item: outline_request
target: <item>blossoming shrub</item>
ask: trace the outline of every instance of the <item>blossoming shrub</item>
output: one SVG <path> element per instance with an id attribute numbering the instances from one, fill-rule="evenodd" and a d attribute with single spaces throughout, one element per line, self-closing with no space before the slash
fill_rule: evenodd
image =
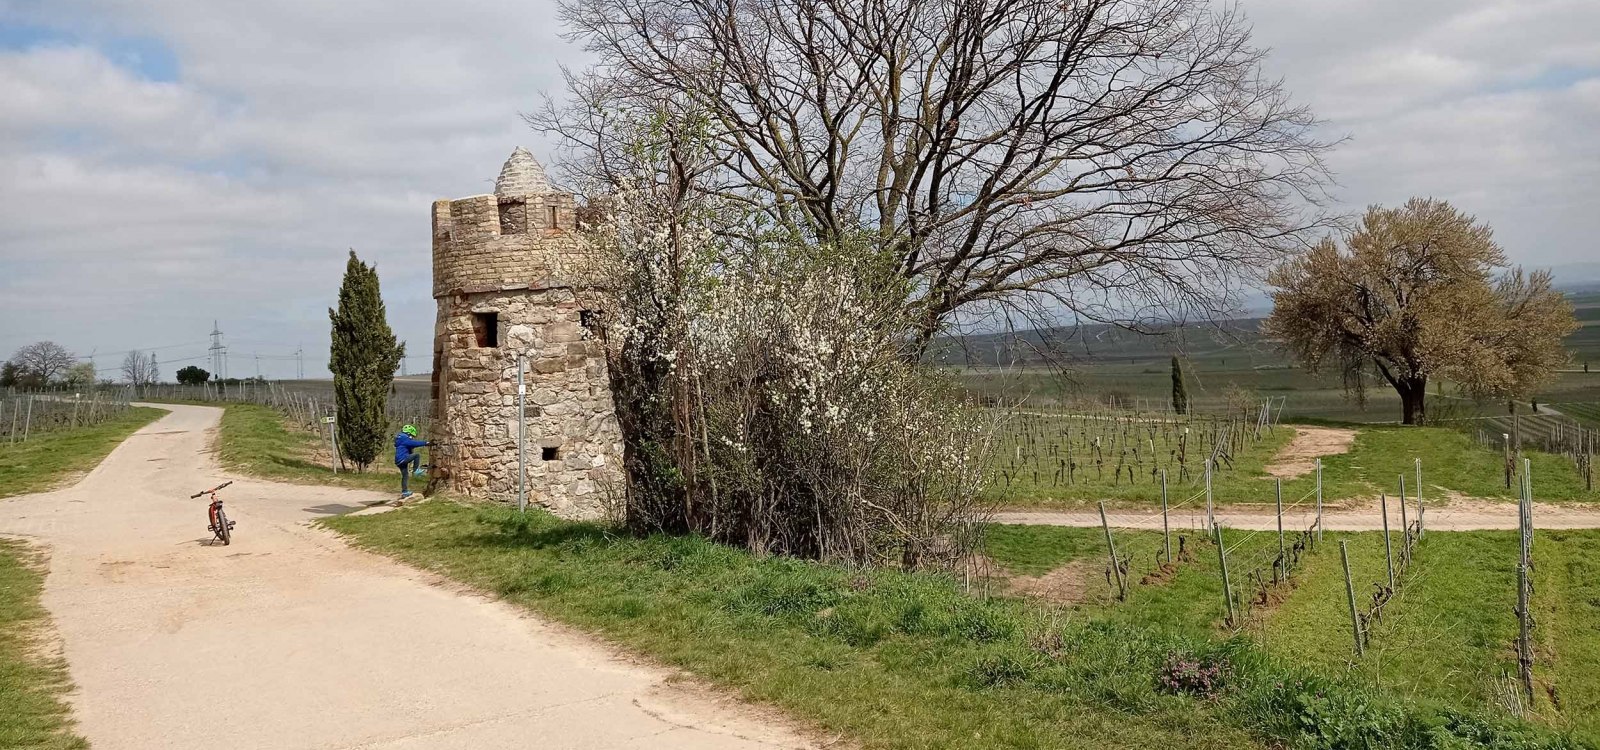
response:
<path id="1" fill-rule="evenodd" d="M 602 321 L 629 479 L 621 515 L 634 531 L 695 532 L 764 553 L 913 567 L 954 562 L 976 538 L 983 460 L 990 430 L 958 400 L 956 389 L 908 353 L 906 343 L 911 324 L 907 286 L 894 271 L 894 259 L 865 240 L 819 244 L 779 232 L 731 232 L 718 208 L 679 200 L 670 184 L 625 184 L 609 197 L 604 220 L 589 233 L 599 259 L 597 285 L 607 297 Z"/>

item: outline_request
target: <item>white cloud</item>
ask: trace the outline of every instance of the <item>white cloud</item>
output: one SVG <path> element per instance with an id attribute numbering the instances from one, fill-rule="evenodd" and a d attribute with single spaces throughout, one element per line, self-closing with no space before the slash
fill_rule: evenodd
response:
<path id="1" fill-rule="evenodd" d="M 286 0 L 267 3 L 219 3 L 212 0 L 0 0 L 0 22 L 56 29 L 66 40 L 0 54 L 0 355 L 34 338 L 52 337 L 81 352 L 204 340 L 213 318 L 220 319 L 242 362 L 254 351 L 280 353 L 302 342 L 318 356 L 326 349 L 326 308 L 334 296 L 348 247 L 379 264 L 395 330 L 425 356 L 432 327 L 428 206 L 432 199 L 485 192 L 510 148 L 521 143 L 544 155 L 549 146 L 517 117 L 537 104 L 539 91 L 560 89 L 559 64 L 582 65 L 583 52 L 562 40 L 553 3 Z M 1245 5 L 1271 55 L 1268 68 L 1328 122 L 1327 134 L 1352 138 L 1329 158 L 1341 181 L 1337 196 L 1350 208 L 1423 194 L 1449 198 L 1494 224 L 1514 258 L 1539 264 L 1597 256 L 1584 231 L 1600 181 L 1600 151 L 1587 135 L 1600 112 L 1600 6 L 1591 0 L 1260 0 Z M 126 37 L 152 39 L 177 59 L 176 80 L 150 81 L 107 47 Z"/>

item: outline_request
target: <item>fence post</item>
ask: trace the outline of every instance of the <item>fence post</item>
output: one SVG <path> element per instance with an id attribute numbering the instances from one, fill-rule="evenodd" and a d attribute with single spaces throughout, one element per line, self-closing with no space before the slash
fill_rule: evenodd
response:
<path id="1" fill-rule="evenodd" d="M 1425 533 L 1424 516 L 1424 511 L 1422 502 L 1422 489 L 1423 485 L 1422 468 L 1420 457 L 1414 458 L 1415 470 L 1415 493 L 1417 504 L 1418 528 L 1418 536 L 1419 538 Z"/>
<path id="2" fill-rule="evenodd" d="M 1284 579 L 1288 578 L 1283 526 L 1282 483 L 1281 478 L 1275 478 L 1275 489 L 1277 514 L 1277 529 L 1279 548 L 1279 564 L 1274 566 L 1275 583 L 1281 582 L 1277 580 L 1280 568 Z"/>
<path id="3" fill-rule="evenodd" d="M 1400 510 L 1402 522 L 1402 560 L 1408 566 L 1410 559 L 1410 549 L 1409 520 L 1407 506 L 1405 480 L 1403 472 L 1399 475 L 1400 505 Z"/>
<path id="4" fill-rule="evenodd" d="M 1206 505 L 1206 514 L 1207 524 L 1211 526 L 1216 526 L 1214 515 L 1212 486 L 1213 466 L 1213 459 L 1207 458 L 1205 465 L 1205 483 Z"/>
<path id="5" fill-rule="evenodd" d="M 23 437 L 22 442 L 26 443 L 31 431 L 31 415 L 33 408 L 34 396 L 30 394 L 28 398 L 27 408 L 24 423 Z"/>
<path id="6" fill-rule="evenodd" d="M 1391 591 L 1395 585 L 1395 575 L 1389 524 L 1387 512 L 1387 500 L 1386 493 L 1382 493 L 1380 497 L 1383 517 L 1383 530 L 1385 537 L 1385 547 L 1388 581 Z"/>
<path id="7" fill-rule="evenodd" d="M 1356 652 L 1358 657 L 1364 656 L 1363 636 L 1358 613 L 1356 603 L 1348 558 L 1347 541 L 1341 539 L 1340 544 L 1341 556 L 1347 593 L 1347 599 L 1352 625 Z"/>
<path id="8" fill-rule="evenodd" d="M 1099 510 L 1103 528 L 1108 547 L 1108 552 L 1110 559 L 1112 572 L 1118 589 L 1118 600 L 1126 600 L 1126 588 L 1121 574 L 1120 567 L 1112 535 L 1110 531 L 1104 507 L 1104 501 L 1100 501 Z"/>
<path id="9" fill-rule="evenodd" d="M 1514 466 L 1511 455 L 1511 439 L 1509 433 L 1502 433 L 1503 453 L 1503 467 L 1505 488 L 1510 490 L 1514 471 Z"/>
<path id="10" fill-rule="evenodd" d="M 1235 623 L 1235 612 L 1226 558 L 1226 550 L 1224 546 L 1222 533 L 1220 525 L 1213 525 L 1214 538 L 1218 551 L 1224 591 L 1224 595 L 1227 611 L 1228 624 L 1231 628 Z"/>
<path id="11" fill-rule="evenodd" d="M 1163 468 L 1160 473 L 1161 479 L 1161 491 L 1162 513 L 1164 546 L 1166 562 L 1170 564 L 1172 559 L 1168 507 L 1167 470 Z"/>
<path id="12" fill-rule="evenodd" d="M 1531 705 L 1534 695 L 1531 671 L 1532 664 L 1530 595 L 1531 583 L 1529 576 L 1532 532 L 1531 513 L 1532 500 L 1531 493 L 1531 484 L 1528 479 L 1528 466 L 1525 462 L 1521 497 L 1519 501 L 1519 532 L 1518 592 L 1517 613 L 1519 621 L 1518 651 L 1519 673 L 1527 699 Z"/>
<path id="13" fill-rule="evenodd" d="M 1316 458 L 1316 486 L 1315 490 L 1316 502 L 1316 532 L 1315 541 L 1320 544 L 1323 537 L 1323 517 L 1322 508 L 1323 498 L 1322 475 L 1322 462 L 1321 458 Z"/>

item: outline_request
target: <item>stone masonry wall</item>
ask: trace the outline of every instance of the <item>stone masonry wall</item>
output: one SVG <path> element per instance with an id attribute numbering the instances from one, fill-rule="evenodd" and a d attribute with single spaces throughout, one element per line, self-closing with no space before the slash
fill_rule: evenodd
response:
<path id="1" fill-rule="evenodd" d="M 562 192 L 512 197 L 484 195 L 454 200 L 440 200 L 433 203 L 433 296 L 460 292 L 477 293 L 570 279 L 570 265 L 584 254 L 584 249 L 575 229 L 576 216 L 573 196 Z M 521 209 L 523 232 L 502 234 L 501 205 Z M 550 225 L 550 208 L 555 208 L 555 226 Z"/>
<path id="2" fill-rule="evenodd" d="M 440 297 L 436 334 L 441 355 L 435 422 L 436 439 L 449 446 L 444 464 L 451 468 L 456 489 L 472 496 L 515 503 L 517 455 L 516 426 L 517 391 L 515 365 L 517 351 L 527 353 L 527 484 L 529 501 L 568 518 L 595 518 L 604 513 L 612 493 L 620 492 L 622 445 L 609 388 L 602 349 L 582 325 L 582 305 L 571 288 L 560 286 L 539 289 L 451 294 Z M 498 348 L 478 347 L 474 329 L 474 312 L 498 314 Z M 544 459 L 544 448 L 558 452 L 552 461 Z"/>

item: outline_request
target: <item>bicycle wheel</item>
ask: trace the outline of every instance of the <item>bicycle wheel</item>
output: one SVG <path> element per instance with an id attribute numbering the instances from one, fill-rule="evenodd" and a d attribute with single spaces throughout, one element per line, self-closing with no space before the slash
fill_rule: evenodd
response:
<path id="1" fill-rule="evenodd" d="M 231 533 L 228 520 L 223 509 L 219 507 L 216 513 L 216 527 L 215 532 L 225 546 L 231 544 Z"/>

